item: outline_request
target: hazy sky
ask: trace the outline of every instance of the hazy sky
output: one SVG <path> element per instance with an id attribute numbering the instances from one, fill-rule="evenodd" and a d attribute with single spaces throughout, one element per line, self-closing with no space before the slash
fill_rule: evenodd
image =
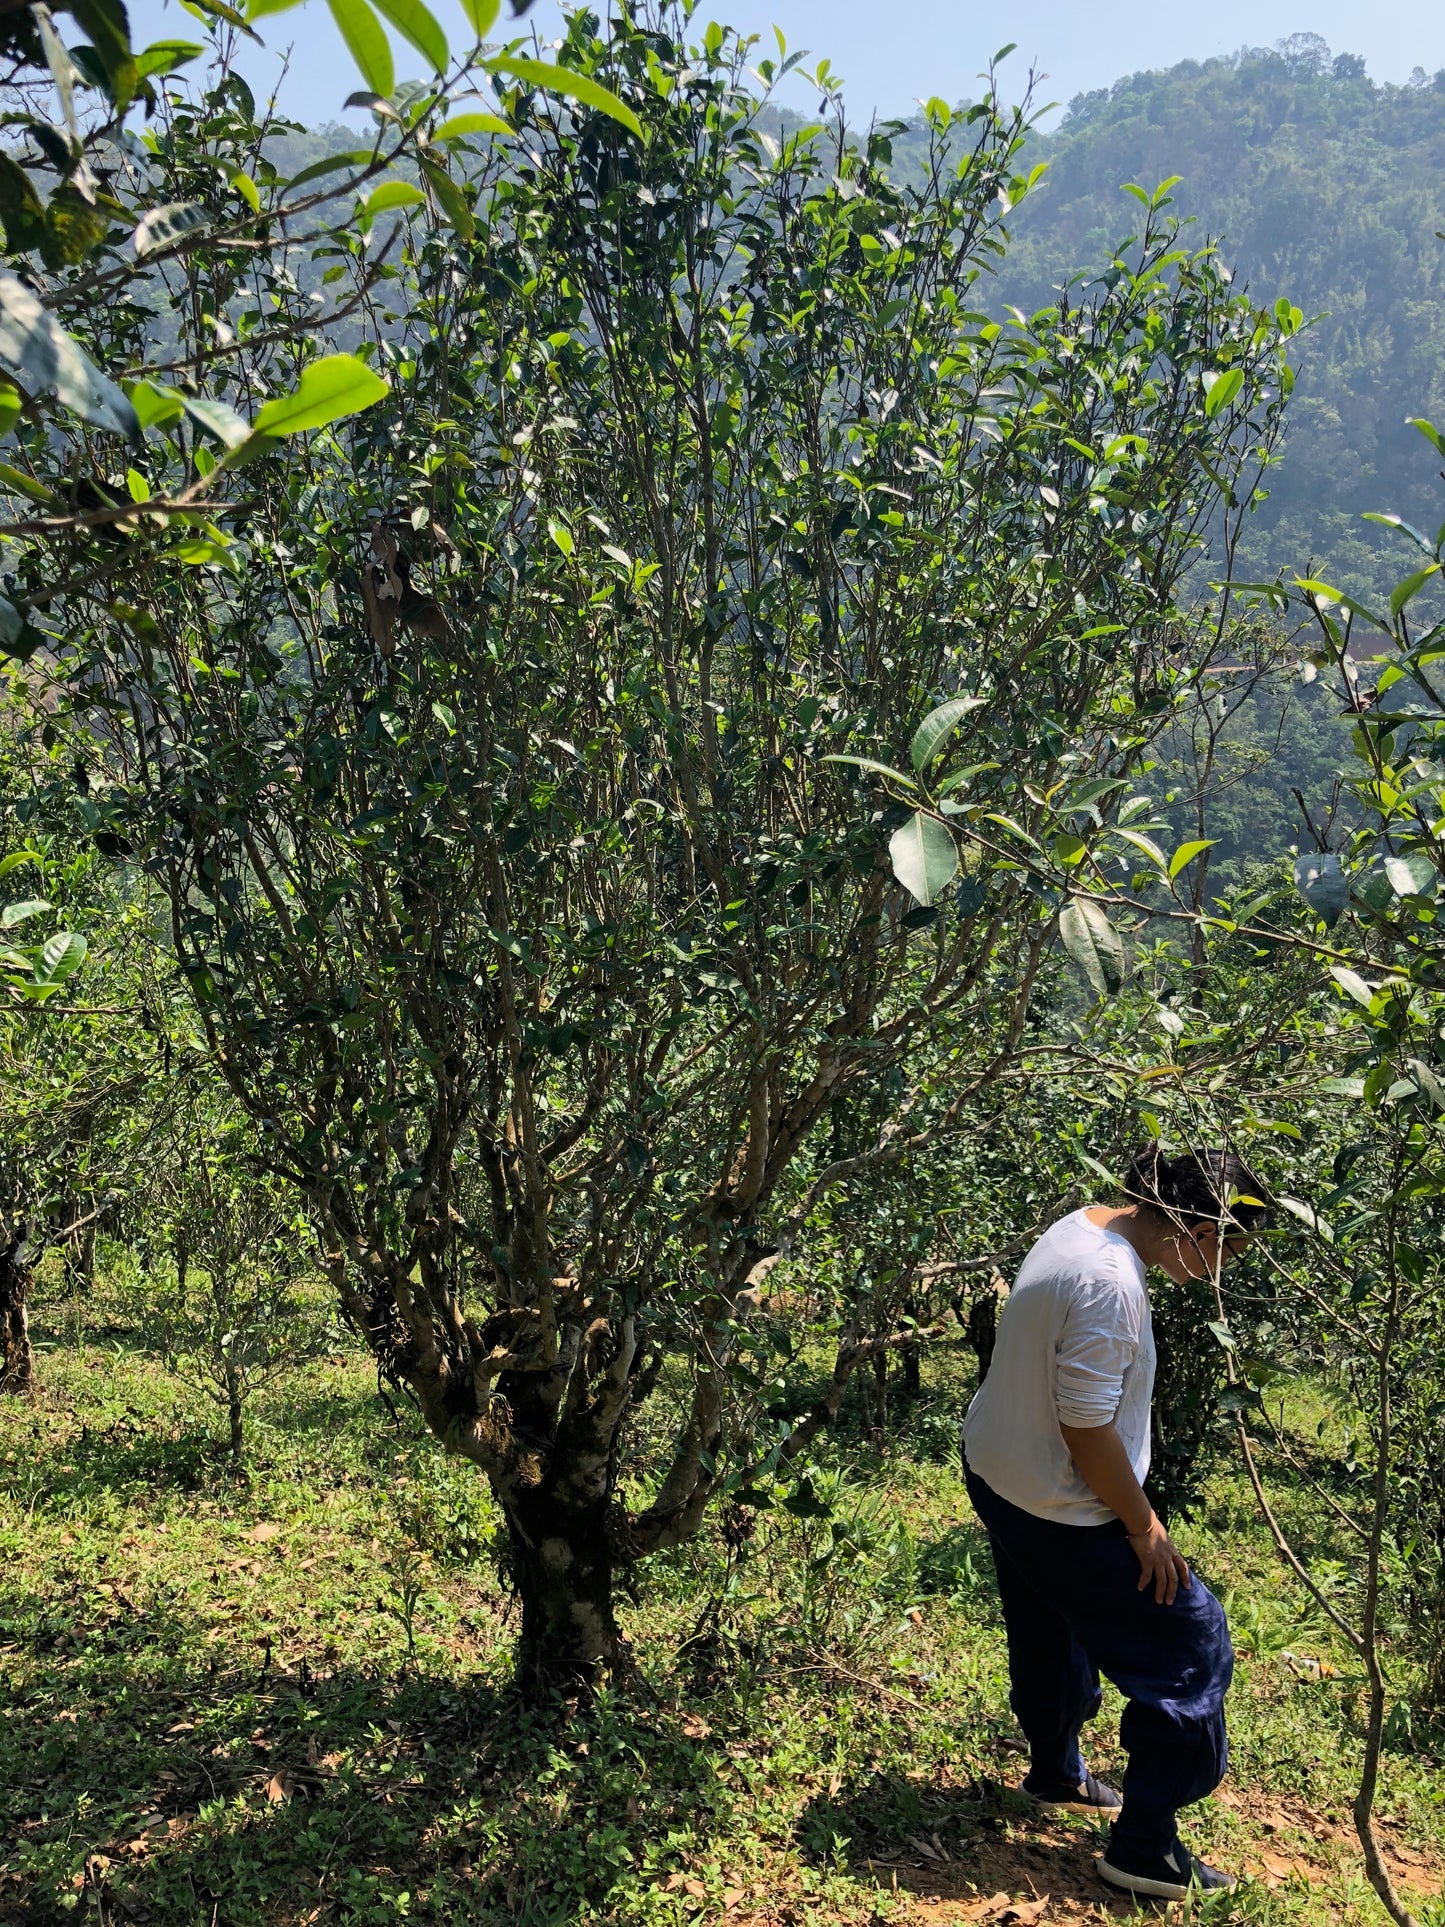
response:
<path id="1" fill-rule="evenodd" d="M 955 101 L 974 92 L 976 75 L 1002 43 L 1018 42 L 1005 73 L 1020 89 L 1031 62 L 1047 75 L 1039 98 L 1062 102 L 1133 71 L 1232 51 L 1243 44 L 1267 46 L 1298 31 L 1318 33 L 1337 51 L 1361 54 L 1375 79 L 1403 82 L 1417 65 L 1432 75 L 1445 66 L 1445 5 L 1435 0 L 1222 0 L 1200 7 L 1161 6 L 1157 0 L 1016 0 L 1009 6 L 964 5 L 953 0 L 700 0 L 694 18 L 698 29 L 712 17 L 768 37 L 775 22 L 790 44 L 827 57 L 845 80 L 852 113 L 909 113 L 919 97 L 936 94 Z M 275 50 L 294 48 L 282 109 L 312 125 L 339 117 L 346 95 L 360 85 L 323 0 L 306 0 L 306 5 L 264 19 L 258 26 L 269 51 L 248 49 L 240 64 L 255 86 L 271 86 L 280 67 Z M 128 0 L 134 41 L 198 37 L 193 19 L 173 0 Z M 428 0 L 456 48 L 469 38 L 457 0 Z M 540 0 L 518 29 L 553 37 L 560 17 L 557 0 Z M 420 72 L 420 60 L 395 35 L 398 77 Z M 793 103 L 805 105 L 809 94 L 797 91 Z"/>

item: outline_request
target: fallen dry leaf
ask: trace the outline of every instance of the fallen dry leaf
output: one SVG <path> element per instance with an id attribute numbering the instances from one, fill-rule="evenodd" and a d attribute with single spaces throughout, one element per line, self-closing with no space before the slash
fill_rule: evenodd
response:
<path id="1" fill-rule="evenodd" d="M 1029 1901 L 1013 1901 L 1004 1918 L 1006 1922 L 1020 1923 L 1020 1927 L 1029 1927 L 1029 1924 L 1040 1921 L 1049 1903 L 1049 1895 L 1044 1895 Z"/>
<path id="2" fill-rule="evenodd" d="M 725 1910 L 730 1911 L 740 1905 L 746 1898 L 746 1890 L 742 1888 L 735 1888 L 725 1891 L 722 1897 L 722 1904 Z"/>
<path id="3" fill-rule="evenodd" d="M 1001 1920 L 1006 1912 L 1013 1904 L 1012 1897 L 1004 1891 L 1000 1891 L 991 1896 L 963 1903 L 958 1912 L 963 1920 L 992 1923 Z"/>
<path id="4" fill-rule="evenodd" d="M 697 1740 L 710 1737 L 712 1730 L 708 1723 L 696 1713 L 686 1712 L 681 1715 L 680 1726 L 685 1737 Z"/>
<path id="5" fill-rule="evenodd" d="M 281 1536 L 282 1528 L 277 1522 L 261 1522 L 249 1531 L 245 1536 L 253 1542 L 268 1542 Z"/>
<path id="6" fill-rule="evenodd" d="M 283 1767 L 276 1772 L 267 1783 L 265 1789 L 266 1799 L 272 1804 L 279 1804 L 290 1800 L 297 1787 L 298 1779 L 294 1770 L 288 1767 Z"/>

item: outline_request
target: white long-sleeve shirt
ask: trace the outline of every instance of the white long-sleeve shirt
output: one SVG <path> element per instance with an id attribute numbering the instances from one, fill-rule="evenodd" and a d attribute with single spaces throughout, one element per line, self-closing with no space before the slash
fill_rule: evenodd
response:
<path id="1" fill-rule="evenodd" d="M 1150 1465 L 1150 1414 L 1156 1359 L 1144 1265 L 1128 1240 L 1097 1225 L 1081 1210 L 1063 1218 L 1040 1237 L 1026 1256 L 1001 1314 L 990 1368 L 964 1419 L 963 1443 L 969 1465 L 1000 1497 L 1037 1516 L 1079 1525 L 1103 1523 L 1115 1516 L 1094 1495 L 1076 1471 L 1059 1424 L 1085 1429 L 1114 1422 L 1136 1475 L 1142 1484 Z"/>

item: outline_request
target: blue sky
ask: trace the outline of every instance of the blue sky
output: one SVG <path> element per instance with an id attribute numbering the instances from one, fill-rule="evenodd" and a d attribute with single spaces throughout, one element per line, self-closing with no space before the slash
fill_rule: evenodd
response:
<path id="1" fill-rule="evenodd" d="M 1402 82 L 1417 65 L 1432 74 L 1445 66 L 1445 6 L 1434 0 L 1289 0 L 1214 0 L 1206 7 L 1161 6 L 1158 0 L 1018 0 L 1003 8 L 935 0 L 700 0 L 694 19 L 699 28 L 712 17 L 771 38 L 776 23 L 790 44 L 827 57 L 845 80 L 852 113 L 908 113 L 920 97 L 936 93 L 954 101 L 973 93 L 978 72 L 1003 42 L 1019 43 L 1004 71 L 1020 90 L 1031 62 L 1046 76 L 1039 98 L 1061 102 L 1136 70 L 1233 51 L 1242 44 L 1269 45 L 1298 31 L 1321 34 L 1335 51 L 1362 54 L 1374 79 Z M 254 87 L 271 86 L 280 70 L 279 49 L 293 48 L 291 66 L 280 98 L 283 110 L 312 125 L 340 117 L 345 96 L 360 84 L 323 0 L 306 0 L 304 5 L 260 22 L 266 53 L 249 48 L 240 63 Z M 198 38 L 193 20 L 175 0 L 128 0 L 133 36 L 139 46 L 154 38 Z M 520 26 L 546 40 L 558 31 L 558 0 L 540 0 Z M 455 47 L 468 39 L 457 0 L 428 0 Z M 403 43 L 396 46 L 399 78 L 419 70 L 420 62 Z M 812 96 L 800 89 L 791 98 L 800 107 Z"/>

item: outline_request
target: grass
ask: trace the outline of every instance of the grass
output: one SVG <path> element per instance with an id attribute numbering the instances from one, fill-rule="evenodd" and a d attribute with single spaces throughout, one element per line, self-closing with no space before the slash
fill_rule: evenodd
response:
<path id="1" fill-rule="evenodd" d="M 347 1355 L 276 1385 L 254 1408 L 250 1482 L 236 1480 L 210 1439 L 215 1414 L 141 1350 L 123 1324 L 95 1333 L 58 1306 L 41 1316 L 38 1396 L 0 1404 L 0 1922 L 349 1923 L 766 1923 L 1116 1919 L 1091 1873 L 1097 1834 L 1086 1822 L 1040 1822 L 1009 1789 L 1020 1768 L 987 1550 L 971 1517 L 949 1447 L 966 1377 L 947 1355 L 884 1461 L 845 1431 L 818 1476 L 834 1518 L 765 1514 L 742 1545 L 722 1530 L 647 1569 L 626 1620 L 645 1684 L 587 1708 L 525 1704 L 510 1692 L 508 1654 L 516 1623 L 486 1553 L 496 1523 L 480 1480 L 425 1439 L 408 1411 L 387 1412 L 364 1358 Z M 1273 1560 L 1240 1486 L 1227 1477 L 1184 1543 L 1230 1603 L 1241 1659 L 1231 1705 L 1234 1771 L 1221 1793 L 1189 1817 L 1189 1838 L 1210 1857 L 1253 1875 L 1237 1895 L 1194 1918 L 1264 1927 L 1385 1919 L 1363 1879 L 1347 1816 L 1359 1683 Z M 1426 1921 L 1444 1924 L 1441 1737 L 1417 1726 L 1411 1745 L 1388 1753 L 1381 1807 L 1391 1859 Z M 1118 1771 L 1113 1696 L 1092 1735 L 1092 1764 Z M 1328 1555 L 1328 1522 L 1282 1487 L 1298 1529 Z"/>

